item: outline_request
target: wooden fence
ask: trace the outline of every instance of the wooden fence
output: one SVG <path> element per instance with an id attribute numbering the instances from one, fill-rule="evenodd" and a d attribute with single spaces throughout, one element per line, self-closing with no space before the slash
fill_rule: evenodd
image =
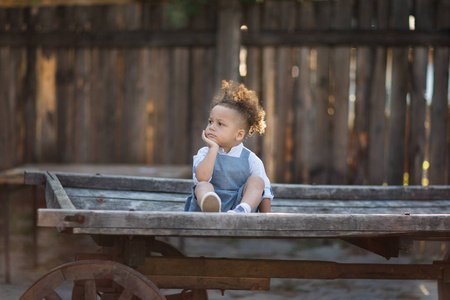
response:
<path id="1" fill-rule="evenodd" d="M 260 3 L 229 1 L 207 1 L 193 12 L 169 2 L 133 2 L 123 5 L 21 6 L 11 7 L 11 1 L 0 1 L 0 170 L 30 162 L 88 163 L 191 164 L 193 156 L 202 144 L 200 133 L 206 123 L 211 99 L 220 86 L 220 79 L 232 79 L 242 82 L 257 92 L 267 113 L 268 128 L 264 136 L 250 138 L 245 144 L 261 156 L 272 181 L 323 184 L 450 184 L 449 54 L 450 38 L 450 1 L 404 0 L 338 0 L 334 1 L 267 1 Z"/>

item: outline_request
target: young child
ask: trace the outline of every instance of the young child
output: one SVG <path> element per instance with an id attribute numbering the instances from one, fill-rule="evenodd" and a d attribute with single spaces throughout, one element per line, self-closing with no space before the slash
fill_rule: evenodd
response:
<path id="1" fill-rule="evenodd" d="M 273 198 L 270 182 L 266 175 L 263 163 L 254 153 L 244 147 L 243 142 L 246 137 L 251 135 L 256 131 L 263 135 L 266 125 L 264 119 L 265 113 L 260 105 L 255 92 L 247 89 L 243 84 L 236 85 L 231 81 L 223 81 L 221 92 L 214 100 L 206 129 L 202 133 L 202 138 L 207 146 L 200 149 L 194 157 L 193 172 L 194 184 L 191 195 L 186 199 L 185 211 L 222 212 L 228 212 L 247 213 L 259 211 L 264 212 L 270 212 L 270 202 Z"/>

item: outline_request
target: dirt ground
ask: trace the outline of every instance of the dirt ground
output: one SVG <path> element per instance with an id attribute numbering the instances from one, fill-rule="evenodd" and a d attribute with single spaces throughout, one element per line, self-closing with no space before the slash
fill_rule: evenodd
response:
<path id="1" fill-rule="evenodd" d="M 250 240 L 228 239 L 184 239 L 170 238 L 170 242 L 185 252 L 188 256 L 197 257 L 260 258 L 333 261 L 344 263 L 429 263 L 442 259 L 450 244 L 438 242 L 416 242 L 408 253 L 402 252 L 400 257 L 389 260 L 339 240 Z M 61 234 L 54 228 L 37 228 L 37 260 L 35 266 L 33 259 L 33 230 L 32 221 L 33 209 L 20 199 L 27 199 L 23 195 L 19 195 L 11 203 L 9 210 L 10 216 L 10 249 L 11 283 L 5 284 L 4 238 L 2 229 L 0 233 L 0 300 L 14 300 L 19 298 L 33 282 L 52 269 L 65 263 L 73 261 L 77 253 L 84 252 L 93 253 L 99 248 L 89 236 L 78 236 Z M 385 299 L 404 299 L 408 300 L 437 299 L 437 284 L 432 281 L 349 280 L 299 280 L 271 279 L 271 292 L 225 291 L 223 297 L 220 291 L 208 291 L 209 299 L 218 299 L 222 300 L 235 299 L 249 300 L 258 299 L 276 300 L 281 299 L 297 299 L 310 300 L 314 299 L 335 300 L 347 299 L 358 300 Z M 57 291 L 65 300 L 70 294 L 71 286 L 63 286 Z"/>

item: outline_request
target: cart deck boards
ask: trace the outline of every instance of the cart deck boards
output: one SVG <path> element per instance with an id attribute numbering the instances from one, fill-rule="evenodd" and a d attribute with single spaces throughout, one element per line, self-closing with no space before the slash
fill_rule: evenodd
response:
<path id="1" fill-rule="evenodd" d="M 140 286 L 153 292 L 156 299 L 166 299 L 157 289 L 184 289 L 176 298 L 185 297 L 185 291 L 190 290 L 193 299 L 207 299 L 206 289 L 270 290 L 270 278 L 334 279 L 339 278 L 434 280 L 438 281 L 440 299 L 450 299 L 450 268 L 448 257 L 430 264 L 358 264 L 321 261 L 187 257 L 175 247 L 154 238 L 159 236 L 241 238 L 339 238 L 387 258 L 398 257 L 399 251 L 410 248 L 413 240 L 450 240 L 450 186 L 320 186 L 285 184 L 272 184 L 275 198 L 272 202 L 272 213 L 239 214 L 183 212 L 184 204 L 193 184 L 192 180 L 30 171 L 25 173 L 25 184 L 45 185 L 47 208 L 38 210 L 38 225 L 54 227 L 72 234 L 90 234 L 106 252 L 79 256 L 78 261 L 61 266 L 41 278 L 27 291 L 26 295 L 51 295 L 56 292 L 50 287 L 56 286 L 54 272 L 74 274 L 77 279 L 84 278 L 84 287 L 75 284 L 73 295 L 92 293 L 92 299 L 96 298 L 97 291 L 102 291 L 101 280 L 114 278 L 125 289 L 117 293 L 122 297 L 136 295 L 134 285 L 127 287 L 126 283 L 141 282 Z M 112 276 L 120 271 L 123 277 Z M 154 257 L 153 252 L 161 254 Z M 130 281 L 123 278 L 135 278 Z"/>
<path id="2" fill-rule="evenodd" d="M 38 210 L 38 226 L 64 227 L 78 234 L 143 235 L 160 236 L 274 238 L 341 238 L 406 236 L 418 239 L 450 239 L 450 186 L 419 187 L 415 186 L 319 186 L 284 184 L 273 184 L 275 198 L 272 202 L 272 213 L 264 214 L 190 213 L 183 211 L 185 200 L 193 184 L 191 180 L 181 179 L 153 178 L 122 176 L 112 176 L 66 173 L 55 173 L 32 171 L 26 173 L 25 179 L 28 184 L 46 184 L 47 208 Z"/>

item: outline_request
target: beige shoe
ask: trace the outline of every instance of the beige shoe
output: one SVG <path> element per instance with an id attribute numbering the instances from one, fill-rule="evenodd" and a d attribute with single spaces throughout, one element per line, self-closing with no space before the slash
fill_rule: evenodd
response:
<path id="1" fill-rule="evenodd" d="M 203 197 L 201 201 L 201 205 L 200 205 L 203 212 L 220 212 L 221 210 L 221 201 L 219 196 L 214 192 L 207 192 Z"/>

